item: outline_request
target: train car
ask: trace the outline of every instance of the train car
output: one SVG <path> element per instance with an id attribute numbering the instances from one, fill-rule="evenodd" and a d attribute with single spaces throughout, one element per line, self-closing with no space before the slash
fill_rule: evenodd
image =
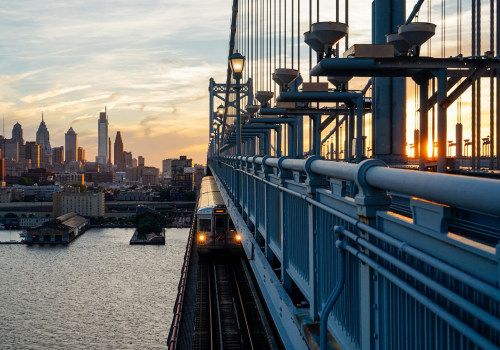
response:
<path id="1" fill-rule="evenodd" d="M 196 235 L 199 252 L 206 252 L 214 250 L 239 248 L 241 245 L 241 237 L 236 231 L 230 217 L 227 212 L 227 209 L 213 176 L 207 176 L 202 179 L 199 196 L 196 215 L 197 219 L 197 230 Z"/>

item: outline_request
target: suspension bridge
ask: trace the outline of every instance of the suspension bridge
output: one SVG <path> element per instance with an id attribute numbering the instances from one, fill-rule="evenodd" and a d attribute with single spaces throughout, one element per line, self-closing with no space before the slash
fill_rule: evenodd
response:
<path id="1" fill-rule="evenodd" d="M 500 347 L 500 27 L 500 1 L 425 0 L 323 1 L 291 0 L 233 0 L 226 82 L 210 81 L 208 168 L 220 191 L 237 232 L 241 235 L 245 258 L 269 319 L 278 334 L 279 344 L 289 349 L 316 348 L 391 349 L 395 348 L 496 349 Z M 188 293 L 196 263 L 190 236 L 169 343 L 170 349 L 192 346 L 189 322 L 194 316 Z"/>

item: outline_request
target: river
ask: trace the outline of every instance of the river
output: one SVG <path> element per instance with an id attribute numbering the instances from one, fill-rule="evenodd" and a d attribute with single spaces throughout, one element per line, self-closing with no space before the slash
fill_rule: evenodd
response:
<path id="1" fill-rule="evenodd" d="M 67 246 L 46 246 L 0 245 L 0 349 L 165 349 L 177 291 L 177 287 L 189 229 L 166 229 L 166 246 L 130 246 L 129 242 L 134 229 L 112 228 L 90 230 Z"/>

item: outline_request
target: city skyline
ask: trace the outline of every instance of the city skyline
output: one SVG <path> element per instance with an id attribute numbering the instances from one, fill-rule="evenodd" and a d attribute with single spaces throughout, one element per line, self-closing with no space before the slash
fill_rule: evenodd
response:
<path id="1" fill-rule="evenodd" d="M 229 26 L 230 9 L 223 0 L 208 3 L 190 0 L 179 3 L 175 1 L 128 1 L 126 5 L 93 1 L 58 3 L 43 1 L 4 2 L 0 8 L 0 29 L 3 34 L 0 64 L 0 110 L 6 125 L 13 125 L 18 121 L 22 124 L 26 135 L 35 135 L 43 111 L 46 125 L 51 131 L 51 145 L 64 145 L 64 133 L 72 126 L 78 134 L 79 143 L 85 145 L 88 160 L 93 160 L 97 154 L 97 118 L 107 104 L 109 117 L 109 135 L 114 135 L 119 129 L 127 140 L 127 149 L 145 156 L 149 164 L 160 167 L 162 159 L 175 157 L 180 154 L 188 154 L 198 163 L 205 163 L 208 134 L 207 114 L 208 110 L 207 85 L 211 76 L 220 81 L 225 79 L 227 52 L 227 30 Z M 197 18 L 191 18 L 195 8 L 198 13 Z"/>
<path id="2" fill-rule="evenodd" d="M 44 149 L 46 157 L 52 157 L 52 152 L 56 149 L 62 148 L 64 152 L 64 161 L 75 161 L 97 162 L 97 157 L 94 159 L 89 159 L 84 156 L 86 148 L 78 144 L 78 132 L 71 126 L 64 134 L 64 142 L 60 145 L 51 146 L 49 138 L 50 132 L 45 122 L 43 112 L 42 119 L 33 139 L 26 136 L 23 125 L 17 122 L 13 125 L 11 130 L 8 125 L 4 135 L 0 135 L 6 140 L 10 140 L 18 142 L 20 146 L 30 143 L 35 143 L 40 146 L 40 154 Z M 111 159 L 111 164 L 116 164 L 125 165 L 124 154 L 131 153 L 136 162 L 140 158 L 146 159 L 147 156 L 134 153 L 133 150 L 129 152 L 125 151 L 123 141 L 120 130 L 117 130 L 113 149 L 107 143 L 111 141 L 111 137 L 105 139 L 108 146 L 106 150 L 108 155 L 107 158 Z M 118 164 L 115 158 L 120 151 L 124 153 L 118 157 Z M 161 162 L 168 157 L 163 157 L 157 168 L 161 168 Z M 70 160 L 68 158 L 68 151 L 72 153 L 69 156 Z M 12 139 L 8 136 L 12 133 Z M 117 142 L 121 145 L 117 148 Z M 71 144 L 68 148 L 68 142 Z M 114 157 L 110 158 L 112 153 Z"/>

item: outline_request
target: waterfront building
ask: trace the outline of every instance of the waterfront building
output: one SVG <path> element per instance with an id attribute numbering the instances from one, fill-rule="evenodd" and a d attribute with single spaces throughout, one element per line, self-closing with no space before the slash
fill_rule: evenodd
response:
<path id="1" fill-rule="evenodd" d="M 114 149 L 114 163 L 117 171 L 124 171 L 125 169 L 124 147 L 122 138 L 120 130 L 119 132 L 118 130 L 115 138 Z"/>
<path id="2" fill-rule="evenodd" d="M 54 147 L 52 150 L 52 163 L 53 165 L 60 164 L 64 163 L 64 146 L 59 146 L 61 147 Z"/>
<path id="3" fill-rule="evenodd" d="M 44 121 L 44 117 L 42 112 L 42 120 L 36 133 L 36 145 L 37 143 L 40 147 L 41 151 L 41 157 L 43 160 L 48 159 L 51 154 L 51 148 L 50 141 L 49 132 Z M 44 161 L 41 162 L 45 163 Z"/>
<path id="4" fill-rule="evenodd" d="M 86 161 L 85 149 L 82 147 L 78 147 L 77 152 L 77 161 L 82 162 L 82 163 Z"/>
<path id="5" fill-rule="evenodd" d="M 76 161 L 77 151 L 78 146 L 77 139 L 77 133 L 73 130 L 72 126 L 65 135 L 65 144 L 66 154 L 65 159 L 66 157 L 66 162 Z"/>
<path id="6" fill-rule="evenodd" d="M 108 120 L 107 109 L 105 106 L 105 111 L 100 113 L 98 123 L 98 153 L 96 161 L 100 164 L 105 164 L 109 162 L 109 148 L 108 125 Z"/>
<path id="7" fill-rule="evenodd" d="M 37 227 L 47 222 L 53 220 L 49 217 L 20 217 L 19 220 L 19 227 L 22 228 L 30 228 Z"/>
<path id="8" fill-rule="evenodd" d="M 105 200 L 103 192 L 94 193 L 90 192 L 77 193 L 69 192 L 61 192 L 53 194 L 53 212 L 54 216 L 58 216 L 73 212 L 86 217 L 103 217 L 105 213 Z"/>
<path id="9" fill-rule="evenodd" d="M 21 124 L 18 121 L 14 126 L 12 130 L 12 140 L 15 142 L 17 142 L 22 145 L 24 144 L 23 131 Z"/>
<path id="10" fill-rule="evenodd" d="M 27 236 L 25 242 L 28 244 L 66 244 L 70 242 L 89 228 L 89 220 L 73 212 L 57 217 L 56 219 L 48 221 L 37 227 L 33 228 L 27 230 Z"/>

